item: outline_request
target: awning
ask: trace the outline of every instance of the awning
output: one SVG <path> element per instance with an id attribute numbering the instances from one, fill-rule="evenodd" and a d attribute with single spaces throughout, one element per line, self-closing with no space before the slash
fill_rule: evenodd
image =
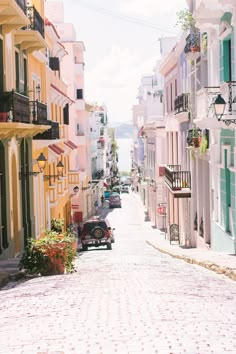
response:
<path id="1" fill-rule="evenodd" d="M 78 146 L 71 141 L 69 140 L 63 143 L 70 148 L 72 150 L 77 149 Z"/>
<path id="2" fill-rule="evenodd" d="M 64 152 L 64 150 L 60 148 L 60 147 L 55 144 L 52 144 L 47 147 L 49 148 L 55 153 L 59 155 L 63 154 Z"/>

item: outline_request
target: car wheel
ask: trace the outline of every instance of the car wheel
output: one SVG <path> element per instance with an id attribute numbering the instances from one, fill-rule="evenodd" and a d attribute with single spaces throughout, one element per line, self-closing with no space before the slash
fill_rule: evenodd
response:
<path id="1" fill-rule="evenodd" d="M 107 248 L 108 250 L 112 250 L 112 246 L 111 243 L 107 243 Z"/>
<path id="2" fill-rule="evenodd" d="M 97 226 L 93 228 L 91 232 L 91 234 L 94 238 L 99 239 L 103 238 L 105 234 L 105 232 L 103 228 L 99 226 Z"/>
<path id="3" fill-rule="evenodd" d="M 111 243 L 115 243 L 115 239 L 113 238 L 112 237 Z"/>
<path id="4" fill-rule="evenodd" d="M 87 251 L 88 250 L 88 246 L 86 245 L 82 245 L 82 249 L 83 251 Z"/>

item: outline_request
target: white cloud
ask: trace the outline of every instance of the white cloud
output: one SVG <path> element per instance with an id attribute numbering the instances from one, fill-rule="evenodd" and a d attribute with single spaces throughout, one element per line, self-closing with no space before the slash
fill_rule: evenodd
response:
<path id="1" fill-rule="evenodd" d="M 120 11 L 125 14 L 128 15 L 133 16 L 135 15 L 151 17 L 155 16 L 166 15 L 170 13 L 173 13 L 173 9 L 176 8 L 186 8 L 186 0 L 173 0 L 169 1 L 157 0 L 121 0 L 120 3 Z"/>
<path id="2" fill-rule="evenodd" d="M 91 101 L 95 101 L 101 104 L 106 104 L 108 108 L 108 112 L 112 121 L 125 121 L 133 119 L 131 110 L 133 105 L 137 103 L 136 97 L 141 77 L 147 74 L 152 74 L 154 65 L 156 61 L 156 56 L 145 61 L 141 61 L 136 54 L 128 48 L 122 48 L 118 46 L 113 46 L 109 54 L 101 61 L 99 63 L 92 71 L 86 73 L 86 98 Z M 127 117 L 127 112 L 129 113 Z"/>

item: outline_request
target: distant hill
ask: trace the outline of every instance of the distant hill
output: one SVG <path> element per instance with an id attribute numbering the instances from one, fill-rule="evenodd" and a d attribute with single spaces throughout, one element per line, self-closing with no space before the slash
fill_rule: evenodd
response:
<path id="1" fill-rule="evenodd" d="M 117 125 L 114 127 L 115 131 L 115 138 L 117 139 L 128 138 L 132 138 L 133 136 L 133 127 L 131 123 L 122 123 L 119 125 Z"/>

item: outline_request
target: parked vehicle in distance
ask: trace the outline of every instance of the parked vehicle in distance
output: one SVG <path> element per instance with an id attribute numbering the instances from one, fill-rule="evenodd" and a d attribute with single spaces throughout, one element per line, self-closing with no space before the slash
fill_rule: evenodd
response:
<path id="1" fill-rule="evenodd" d="M 121 190 L 121 193 L 129 193 L 129 187 L 127 186 L 123 186 Z"/>
<path id="2" fill-rule="evenodd" d="M 116 186 L 112 188 L 112 193 L 115 193 L 113 192 L 120 194 L 121 189 L 120 186 Z"/>
<path id="3" fill-rule="evenodd" d="M 88 247 L 92 247 L 107 246 L 107 249 L 109 250 L 113 249 L 111 244 L 115 242 L 114 236 L 114 232 L 115 228 L 111 228 L 109 221 L 107 219 L 103 219 L 99 217 L 95 217 L 90 219 L 85 222 L 82 228 L 81 236 L 82 250 L 87 252 L 88 248 Z"/>
<path id="4" fill-rule="evenodd" d="M 109 198 L 109 208 L 115 208 L 117 207 L 121 208 L 121 199 L 119 194 L 114 192 L 114 193 L 111 194 Z"/>
<path id="5" fill-rule="evenodd" d="M 105 191 L 104 193 L 104 197 L 106 200 L 110 200 L 109 199 L 111 192 L 109 191 Z"/>

